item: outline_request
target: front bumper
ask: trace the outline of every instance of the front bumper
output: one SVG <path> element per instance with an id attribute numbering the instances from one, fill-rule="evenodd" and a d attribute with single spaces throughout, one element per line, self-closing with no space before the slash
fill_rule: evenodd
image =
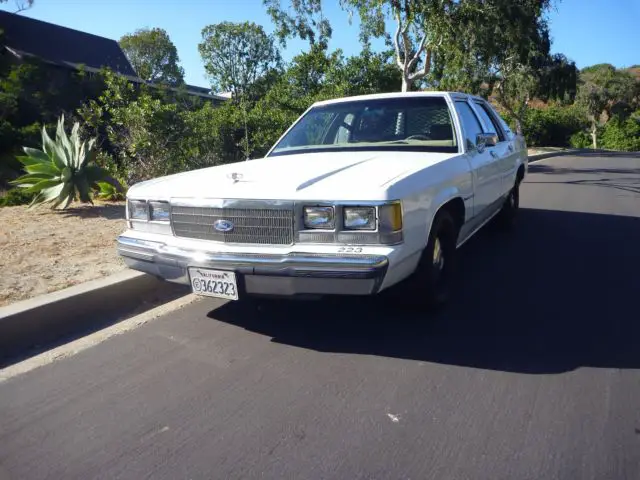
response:
<path id="1" fill-rule="evenodd" d="M 119 236 L 118 241 L 118 252 L 130 268 L 157 276 L 171 282 L 190 285 L 188 267 L 198 267 L 232 271 L 237 274 L 240 295 L 244 294 L 292 296 L 297 295 L 368 295 L 377 293 L 382 285 L 389 263 L 388 257 L 381 255 L 340 255 L 301 253 L 273 254 L 218 253 L 181 248 L 163 243 L 124 236 Z"/>

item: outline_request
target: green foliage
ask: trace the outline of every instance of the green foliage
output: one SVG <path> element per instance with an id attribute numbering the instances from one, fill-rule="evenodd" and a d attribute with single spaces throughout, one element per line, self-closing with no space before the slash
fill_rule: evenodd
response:
<path id="1" fill-rule="evenodd" d="M 522 120 L 523 133 L 529 147 L 556 147 L 583 146 L 578 144 L 586 134 L 584 130 L 588 124 L 585 113 L 580 108 L 573 106 L 552 105 L 545 108 L 532 108 L 527 110 Z M 513 127 L 515 119 L 507 113 L 502 113 L 503 118 Z"/>
<path id="2" fill-rule="evenodd" d="M 580 74 L 580 86 L 576 102 L 585 109 L 591 123 L 591 131 L 593 148 L 598 148 L 598 131 L 603 125 L 603 117 L 619 117 L 622 121 L 629 116 L 631 112 L 640 107 L 640 82 L 629 71 L 619 70 L 609 64 L 598 64 L 583 69 Z"/>
<path id="3" fill-rule="evenodd" d="M 121 201 L 125 200 L 126 196 L 126 192 L 122 189 L 118 189 L 114 184 L 104 181 L 96 181 L 97 190 L 95 195 L 98 199 L 106 201 Z"/>
<path id="4" fill-rule="evenodd" d="M 32 201 L 35 196 L 35 193 L 29 193 L 24 189 L 16 188 L 8 190 L 4 196 L 0 196 L 0 207 L 17 206 L 28 204 Z"/>
<path id="5" fill-rule="evenodd" d="M 112 182 L 115 186 L 120 187 L 113 179 L 109 179 L 106 171 L 93 163 L 96 153 L 94 149 L 95 140 L 81 141 L 79 133 L 79 123 L 74 124 L 70 138 L 64 130 L 64 117 L 60 117 L 57 126 L 55 140 L 50 138 L 44 126 L 42 130 L 42 150 L 24 147 L 25 156 L 17 158 L 23 164 L 26 174 L 10 183 L 24 189 L 26 193 L 31 193 L 35 194 L 30 206 L 42 203 L 52 203 L 52 209 L 60 206 L 64 209 L 78 197 L 80 201 L 92 203 L 89 191 L 97 181 L 103 180 Z"/>
<path id="6" fill-rule="evenodd" d="M 327 18 L 322 15 L 322 0 L 297 0 L 292 3 L 293 11 L 281 8 L 281 0 L 263 0 L 266 9 L 276 27 L 276 34 L 282 45 L 286 47 L 286 40 L 291 37 L 298 37 L 309 42 L 310 46 L 318 45 L 322 48 L 326 48 L 333 31 Z"/>
<path id="7" fill-rule="evenodd" d="M 611 150 L 640 152 L 640 110 L 625 119 L 618 116 L 613 117 L 602 129 L 601 138 L 601 144 L 602 148 Z"/>
<path id="8" fill-rule="evenodd" d="M 224 22 L 207 26 L 202 31 L 202 40 L 198 48 L 213 88 L 219 91 L 231 91 L 235 96 L 240 93 L 247 94 L 252 86 L 280 64 L 280 56 L 278 51 L 275 47 L 273 38 L 265 33 L 263 27 L 251 22 L 237 23 Z"/>
<path id="9" fill-rule="evenodd" d="M 583 130 L 576 132 L 570 137 L 570 147 L 583 149 L 588 148 L 592 145 L 592 139 L 589 133 Z"/>
<path id="10" fill-rule="evenodd" d="M 179 57 L 175 46 L 164 29 L 159 28 L 147 29 L 137 29 L 133 34 L 124 35 L 119 42 L 120 46 L 139 77 L 147 81 L 174 85 L 183 83 L 184 71 L 179 65 Z"/>

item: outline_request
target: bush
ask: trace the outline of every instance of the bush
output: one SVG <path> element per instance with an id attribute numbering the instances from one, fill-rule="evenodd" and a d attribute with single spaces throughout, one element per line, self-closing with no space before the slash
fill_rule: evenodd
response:
<path id="1" fill-rule="evenodd" d="M 592 138 L 590 134 L 584 130 L 580 131 L 575 133 L 571 136 L 570 141 L 570 146 L 573 148 L 592 148 Z"/>
<path id="2" fill-rule="evenodd" d="M 623 151 L 630 151 L 635 152 L 640 151 L 640 110 L 625 120 L 615 116 L 603 127 L 600 142 L 600 146 L 605 149 Z"/>
<path id="3" fill-rule="evenodd" d="M 18 188 L 14 188 L 7 191 L 5 195 L 0 197 L 0 207 L 16 206 L 21 205 L 29 204 L 33 199 L 36 193 L 31 193 L 27 192 L 23 189 Z"/>
<path id="4" fill-rule="evenodd" d="M 571 146 L 573 136 L 584 130 L 588 125 L 588 120 L 582 111 L 574 106 L 567 107 L 555 106 L 551 106 L 543 109 L 529 109 L 526 114 L 523 124 L 523 128 L 528 146 L 540 146 L 567 147 Z M 581 137 L 576 137 L 574 141 L 581 141 Z"/>

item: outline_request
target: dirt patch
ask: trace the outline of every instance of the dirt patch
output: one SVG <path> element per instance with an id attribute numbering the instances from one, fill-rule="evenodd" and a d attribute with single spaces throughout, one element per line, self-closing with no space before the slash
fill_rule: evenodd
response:
<path id="1" fill-rule="evenodd" d="M 0 306 L 54 291 L 115 273 L 126 268 L 116 252 L 116 237 L 125 230 L 125 202 L 107 204 L 76 205 L 65 211 L 53 211 L 48 207 L 40 206 L 28 211 L 26 206 L 0 208 Z"/>

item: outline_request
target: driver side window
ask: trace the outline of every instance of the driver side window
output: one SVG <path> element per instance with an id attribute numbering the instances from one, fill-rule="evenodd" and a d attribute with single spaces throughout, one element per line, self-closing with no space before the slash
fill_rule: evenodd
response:
<path id="1" fill-rule="evenodd" d="M 461 121 L 464 131 L 465 139 L 467 147 L 467 150 L 471 151 L 476 149 L 476 143 L 477 135 L 483 132 L 481 125 L 476 115 L 466 101 L 456 101 L 455 106 Z"/>
<path id="2" fill-rule="evenodd" d="M 479 115 L 487 126 L 488 130 L 487 129 L 486 133 L 497 133 L 500 142 L 504 141 L 505 139 L 504 135 L 501 128 L 497 124 L 494 119 L 489 113 L 485 105 L 479 102 L 475 102 L 476 109 Z"/>

